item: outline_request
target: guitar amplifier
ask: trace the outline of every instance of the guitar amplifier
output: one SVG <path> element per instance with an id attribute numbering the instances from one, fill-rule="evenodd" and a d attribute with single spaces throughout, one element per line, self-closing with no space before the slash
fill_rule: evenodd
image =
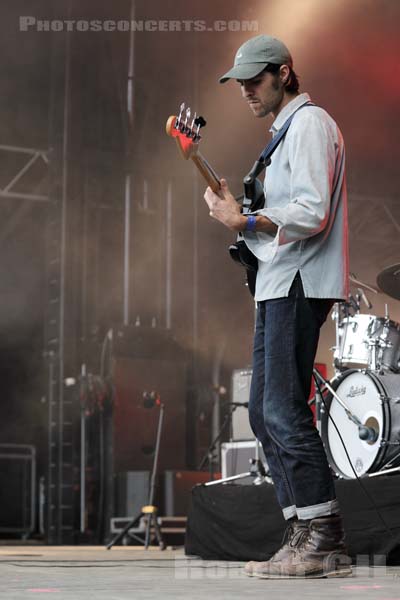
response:
<path id="1" fill-rule="evenodd" d="M 232 402 L 237 403 L 248 403 L 249 401 L 252 372 L 252 369 L 248 369 L 238 369 L 233 371 L 232 380 Z M 238 406 L 234 411 L 232 415 L 232 441 L 247 440 L 254 440 L 254 435 L 249 424 L 248 409 L 245 407 Z"/>

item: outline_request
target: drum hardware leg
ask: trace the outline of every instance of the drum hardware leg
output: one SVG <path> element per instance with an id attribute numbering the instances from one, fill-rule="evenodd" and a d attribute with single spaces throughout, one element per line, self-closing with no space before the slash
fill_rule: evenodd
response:
<path id="1" fill-rule="evenodd" d="M 396 472 L 400 472 L 400 467 L 397 467 L 389 469 L 381 470 L 377 472 L 369 474 L 368 475 L 369 478 L 383 475 L 387 475 L 387 474 Z"/>
<path id="2" fill-rule="evenodd" d="M 393 457 L 384 465 L 383 465 L 378 473 L 383 474 L 390 472 L 393 472 L 397 470 L 400 470 L 400 467 L 396 467 L 391 469 L 389 468 L 400 456 L 400 451 L 398 454 Z M 400 443 L 389 442 L 386 440 L 382 440 L 381 445 L 382 446 L 396 445 L 400 445 Z"/>
<path id="3" fill-rule="evenodd" d="M 400 451 L 399 453 L 389 460 L 386 464 L 381 467 L 380 472 L 386 472 L 393 471 L 399 469 L 400 469 L 400 467 L 396 467 L 392 469 L 388 469 L 400 456 Z"/>

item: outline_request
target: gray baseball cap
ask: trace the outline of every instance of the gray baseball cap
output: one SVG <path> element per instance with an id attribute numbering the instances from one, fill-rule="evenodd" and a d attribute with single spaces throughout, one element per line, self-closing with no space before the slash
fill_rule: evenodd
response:
<path id="1" fill-rule="evenodd" d="M 237 79 L 251 79 L 260 73 L 269 63 L 276 64 L 284 64 L 292 66 L 293 62 L 289 51 L 285 45 L 279 40 L 268 35 L 263 34 L 252 38 L 243 44 L 238 50 L 236 54 L 233 67 L 219 79 L 219 83 L 224 83 L 232 78 Z"/>

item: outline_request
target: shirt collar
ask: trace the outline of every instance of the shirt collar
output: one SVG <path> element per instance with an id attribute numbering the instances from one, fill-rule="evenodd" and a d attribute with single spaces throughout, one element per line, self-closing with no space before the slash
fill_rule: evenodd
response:
<path id="1" fill-rule="evenodd" d="M 289 117 L 303 104 L 308 101 L 310 101 L 310 97 L 308 93 L 302 93 L 297 96 L 286 105 L 280 112 L 270 128 L 270 132 L 274 134 L 278 131 Z"/>

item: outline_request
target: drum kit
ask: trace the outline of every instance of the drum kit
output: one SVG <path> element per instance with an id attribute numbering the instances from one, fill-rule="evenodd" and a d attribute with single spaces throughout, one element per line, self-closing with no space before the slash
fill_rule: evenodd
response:
<path id="1" fill-rule="evenodd" d="M 361 314 L 362 302 L 370 312 L 372 306 L 367 296 L 369 292 L 377 294 L 382 292 L 400 301 L 400 263 L 383 270 L 377 277 L 378 288 L 364 283 L 351 274 L 350 281 L 357 289 L 357 294 L 349 296 L 348 301 L 335 304 L 333 315 L 336 327 L 336 344 L 334 348 L 334 366 L 337 373 L 330 382 L 325 381 L 316 370 L 313 375 L 322 383 L 321 394 L 316 394 L 317 423 L 332 470 L 338 477 L 349 479 L 365 476 L 375 476 L 400 471 L 400 324 L 390 319 L 387 307 L 383 318 L 370 314 Z"/>

